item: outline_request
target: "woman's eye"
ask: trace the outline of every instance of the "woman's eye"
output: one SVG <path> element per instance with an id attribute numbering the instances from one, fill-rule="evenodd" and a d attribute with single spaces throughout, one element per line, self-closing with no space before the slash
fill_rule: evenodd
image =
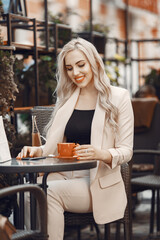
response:
<path id="1" fill-rule="evenodd" d="M 84 62 L 83 64 L 79 65 L 80 69 L 81 68 L 85 66 Z"/>
<path id="2" fill-rule="evenodd" d="M 66 68 L 67 71 L 71 71 L 73 69 L 71 68 Z"/>

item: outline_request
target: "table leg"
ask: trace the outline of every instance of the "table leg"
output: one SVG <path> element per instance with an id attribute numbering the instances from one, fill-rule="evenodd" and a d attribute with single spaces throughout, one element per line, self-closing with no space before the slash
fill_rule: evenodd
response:
<path id="1" fill-rule="evenodd" d="M 30 213 L 31 229 L 34 230 L 36 229 L 37 211 L 35 210 L 37 210 L 36 207 L 36 201 L 33 195 L 31 193 L 30 196 Z M 31 173 L 29 177 L 30 183 L 36 184 L 37 182 L 37 174 L 35 173 Z"/>
<path id="2" fill-rule="evenodd" d="M 50 173 L 46 173 L 43 175 L 42 182 L 42 187 L 45 193 L 47 194 L 47 186 L 48 188 L 47 182 L 47 178 L 49 174 Z"/>

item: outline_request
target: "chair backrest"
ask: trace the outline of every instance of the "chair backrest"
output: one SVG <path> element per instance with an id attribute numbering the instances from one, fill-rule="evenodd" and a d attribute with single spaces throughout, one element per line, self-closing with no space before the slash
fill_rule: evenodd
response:
<path id="1" fill-rule="evenodd" d="M 131 224 L 130 227 L 129 231 L 133 231 L 131 230 L 132 220 L 132 215 L 131 210 L 132 206 L 131 193 L 131 183 L 130 185 L 131 177 L 131 170 L 132 160 L 128 163 L 124 163 L 121 165 L 121 169 L 122 177 L 124 182 L 125 188 L 126 193 L 128 202 L 125 212 L 123 220 L 129 222 Z"/>
<path id="2" fill-rule="evenodd" d="M 136 129 L 135 128 L 134 139 L 134 150 L 140 149 L 149 150 L 154 150 L 158 149 L 160 142 L 160 126 L 159 128 L 160 120 L 160 106 L 159 102 L 156 101 L 153 111 L 151 114 L 152 116 L 151 123 L 149 127 L 144 128 L 144 125 L 140 131 L 136 131 Z M 136 164 L 154 164 L 154 157 L 155 156 L 143 154 L 145 155 L 134 155 L 133 158 L 133 166 Z M 145 105 L 145 103 L 144 99 L 142 99 L 142 103 L 140 99 L 139 98 L 139 103 Z M 136 117 L 136 110 L 134 113 L 135 119 Z M 152 109 L 147 109 L 147 108 L 144 110 L 149 111 Z M 150 101 L 154 101 L 156 100 L 151 99 Z M 144 118 L 146 117 L 142 115 L 143 119 Z M 134 100 L 131 102 L 134 104 L 133 102 Z M 146 111 L 142 112 L 142 114 Z M 148 99 L 147 102 L 149 101 Z M 153 112 L 153 116 L 152 114 Z"/>
<path id="3" fill-rule="evenodd" d="M 39 227 L 37 226 L 35 230 L 27 229 L 29 230 L 23 230 L 18 229 L 18 231 L 15 231 L 11 225 L 12 224 L 9 224 L 7 229 L 1 228 L 0 229 L 0 239 L 5 239 L 7 240 L 12 239 L 16 240 L 25 239 L 27 240 L 34 239 L 48 240 L 47 231 L 47 200 L 45 192 L 36 184 L 20 184 L 22 185 L 17 185 L 1 189 L 0 194 L 0 199 L 9 195 L 17 194 L 27 192 L 29 192 L 34 195 L 34 197 L 36 200 L 38 204 L 39 210 Z M 8 234 L 8 239 L 6 233 L 5 235 L 6 230 Z M 5 237 L 7 238 L 3 238 L 3 234 Z M 35 221 L 34 218 L 33 221 Z"/>
<path id="4" fill-rule="evenodd" d="M 36 116 L 36 121 L 38 129 L 40 133 L 40 136 L 41 134 L 44 138 L 46 137 L 46 133 L 44 131 L 45 126 L 47 125 L 51 118 L 52 114 L 54 110 L 54 106 L 35 106 L 31 111 L 32 116 Z M 42 139 L 42 144 L 44 144 L 44 141 L 42 137 L 41 141 Z"/>

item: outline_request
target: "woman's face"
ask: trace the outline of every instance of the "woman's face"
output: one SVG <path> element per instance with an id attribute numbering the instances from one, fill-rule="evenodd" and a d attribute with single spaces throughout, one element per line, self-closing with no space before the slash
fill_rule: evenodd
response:
<path id="1" fill-rule="evenodd" d="M 67 73 L 69 77 L 78 87 L 82 88 L 86 87 L 89 83 L 93 83 L 93 73 L 90 64 L 85 55 L 83 52 L 77 49 L 77 50 L 70 51 L 66 56 L 65 59 L 65 65 Z"/>

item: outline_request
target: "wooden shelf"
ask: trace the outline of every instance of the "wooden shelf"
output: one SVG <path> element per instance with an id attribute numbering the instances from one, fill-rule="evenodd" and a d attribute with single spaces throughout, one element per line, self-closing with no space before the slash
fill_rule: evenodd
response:
<path id="1" fill-rule="evenodd" d="M 72 38 L 72 30 L 69 25 L 61 24 L 54 23 L 47 20 L 43 21 L 40 21 L 35 18 L 30 18 L 10 13 L 4 14 L 4 18 L 0 22 L 2 26 L 6 27 L 7 31 L 7 39 L 4 43 L 3 49 L 12 50 L 12 54 L 31 55 L 33 56 L 34 62 L 35 87 L 35 102 L 38 106 L 40 101 L 39 98 L 39 72 L 38 68 L 39 60 L 40 55 L 51 55 L 54 59 L 60 51 L 62 47 Z M 15 42 L 15 30 L 19 29 L 32 32 L 33 38 L 33 43 L 29 44 L 25 44 L 22 42 Z M 44 45 L 39 45 L 39 39 L 40 35 L 37 34 L 41 32 L 45 33 L 44 34 Z M 53 39 L 53 43 L 52 47 L 50 47 L 50 35 Z"/>
<path id="2" fill-rule="evenodd" d="M 11 50 L 15 50 L 15 46 L 10 46 L 0 45 L 0 50 L 6 50 L 10 51 Z"/>
<path id="3" fill-rule="evenodd" d="M 17 52 L 23 52 L 21 53 L 28 51 L 30 51 L 32 56 L 33 52 L 34 52 L 34 45 L 30 44 L 26 44 L 14 42 L 12 43 L 13 49 L 14 47 Z M 47 50 L 45 46 L 38 45 L 37 47 L 37 51 L 41 53 L 45 53 L 46 54 L 51 53 L 53 54 L 55 50 L 55 48 L 51 47 L 48 49 Z"/>
<path id="4" fill-rule="evenodd" d="M 5 45 L 0 46 L 0 50 L 12 50 L 18 52 L 16 53 L 20 53 L 29 52 L 32 56 L 34 52 L 34 48 L 35 48 L 33 44 L 25 44 L 16 42 L 12 42 L 11 46 Z M 53 54 L 55 50 L 55 48 L 50 46 L 48 50 L 45 46 L 39 45 L 37 47 L 37 51 L 43 54 L 48 54 L 52 53 Z M 61 49 L 58 49 L 59 53 Z M 6 42 L 5 44 L 7 44 Z"/>

